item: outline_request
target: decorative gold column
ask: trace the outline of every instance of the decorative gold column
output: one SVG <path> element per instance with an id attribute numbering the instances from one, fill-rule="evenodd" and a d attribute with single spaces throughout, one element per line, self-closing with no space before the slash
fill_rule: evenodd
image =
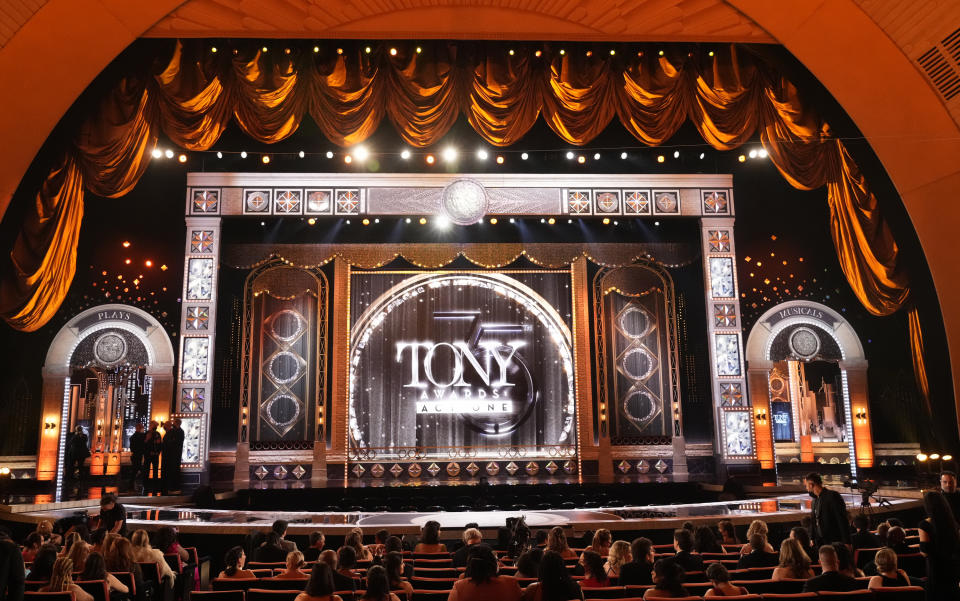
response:
<path id="1" fill-rule="evenodd" d="M 772 414 L 770 410 L 769 383 L 770 368 L 756 368 L 751 365 L 748 371 L 748 387 L 750 399 L 754 414 L 757 457 L 762 469 L 773 469 L 775 465 L 775 455 L 772 431 Z"/>
<path id="2" fill-rule="evenodd" d="M 332 331 L 332 339 L 331 376 L 332 380 L 330 412 L 326 419 L 326 427 L 331 429 L 331 446 L 328 458 L 335 462 L 343 462 L 346 467 L 347 443 L 347 429 L 349 393 L 349 352 L 350 266 L 344 259 L 337 257 L 334 261 L 333 301 L 331 315 L 333 324 Z"/>
<path id="3" fill-rule="evenodd" d="M 613 469 L 609 441 L 609 437 L 601 435 L 600 446 L 594 445 L 593 398 L 591 380 L 589 294 L 590 289 L 587 270 L 587 260 L 583 255 L 571 262 L 571 273 L 572 277 L 574 350 L 576 376 L 575 380 L 577 405 L 578 433 L 578 464 L 584 459 L 596 459 L 599 463 L 599 475 L 601 482 L 613 482 Z"/>

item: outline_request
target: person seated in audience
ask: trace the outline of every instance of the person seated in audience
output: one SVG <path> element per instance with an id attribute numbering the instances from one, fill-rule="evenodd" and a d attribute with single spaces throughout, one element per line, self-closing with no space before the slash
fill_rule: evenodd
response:
<path id="1" fill-rule="evenodd" d="M 26 537 L 21 555 L 25 564 L 33 561 L 43 543 L 43 539 L 40 534 L 34 531 L 32 532 Z"/>
<path id="2" fill-rule="evenodd" d="M 92 532 L 90 539 L 89 552 L 98 552 L 102 554 L 107 534 L 107 531 L 103 529 L 99 529 Z"/>
<path id="3" fill-rule="evenodd" d="M 119 540 L 123 540 L 123 537 L 119 534 L 108 532 L 105 536 L 100 553 L 106 558 L 112 555 L 114 546 Z"/>
<path id="4" fill-rule="evenodd" d="M 797 579 L 806 579 L 814 576 L 814 572 L 810 566 L 810 559 L 798 540 L 794 538 L 786 538 L 781 543 L 779 558 L 779 563 L 772 573 L 772 580 Z"/>
<path id="5" fill-rule="evenodd" d="M 53 524 L 48 520 L 43 520 L 38 523 L 35 531 L 40 535 L 44 543 L 51 543 L 58 546 L 62 544 L 63 540 L 61 536 L 53 532 Z"/>
<path id="6" fill-rule="evenodd" d="M 224 558 L 225 569 L 219 574 L 218 578 L 223 579 L 255 579 L 256 575 L 252 571 L 244 569 L 246 558 L 245 552 L 241 546 L 235 546 L 228 550 Z"/>
<path id="7" fill-rule="evenodd" d="M 958 534 L 957 523 L 947 500 L 939 491 L 926 491 L 923 496 L 925 518 L 919 522 L 919 549 L 926 560 L 926 593 L 928 599 L 957 599 L 958 579 L 960 572 L 957 567 L 957 553 L 960 548 L 960 538 Z"/>
<path id="8" fill-rule="evenodd" d="M 384 558 L 384 566 L 389 584 L 391 590 L 400 590 L 404 592 L 408 601 L 412 598 L 413 590 L 413 585 L 405 578 L 405 563 L 403 559 L 402 553 L 393 551 L 386 554 Z"/>
<path id="9" fill-rule="evenodd" d="M 74 544 L 78 541 L 83 541 L 83 540 L 79 532 L 73 531 L 66 535 L 64 540 L 64 544 L 58 551 L 58 556 L 66 556 L 69 552 L 73 544 Z M 86 541 L 82 543 L 86 546 Z"/>
<path id="10" fill-rule="evenodd" d="M 748 594 L 747 588 L 730 584 L 730 576 L 726 567 L 721 562 L 713 562 L 706 568 L 705 575 L 707 580 L 712 583 L 712 588 L 708 590 L 704 595 L 705 598 L 710 597 L 735 596 Z"/>
<path id="11" fill-rule="evenodd" d="M 340 555 L 332 550 L 325 550 L 319 555 L 318 562 L 324 563 L 329 566 L 332 575 L 334 591 L 352 591 L 356 590 L 358 582 L 355 578 L 351 569 L 349 574 L 344 574 L 340 572 L 339 567 Z M 340 551 L 346 555 L 350 555 L 351 560 L 355 565 L 355 552 L 350 548 L 341 548 Z"/>
<path id="12" fill-rule="evenodd" d="M 266 539 L 262 545 L 254 550 L 253 555 L 253 561 L 260 563 L 281 563 L 285 561 L 287 555 L 282 546 L 280 536 L 275 532 L 271 531 L 266 534 Z"/>
<path id="13" fill-rule="evenodd" d="M 685 597 L 689 595 L 683 585 L 685 573 L 684 568 L 672 558 L 663 558 L 656 561 L 652 574 L 653 588 L 646 590 L 642 598 L 646 600 L 652 599 Z"/>
<path id="14" fill-rule="evenodd" d="M 621 566 L 617 585 L 623 586 L 630 585 L 652 585 L 652 574 L 655 558 L 654 550 L 652 541 L 644 537 L 638 537 L 631 544 L 631 553 L 632 561 Z"/>
<path id="15" fill-rule="evenodd" d="M 708 553 L 724 553 L 723 549 L 711 527 L 705 526 L 699 526 L 694 531 L 694 551 L 699 554 Z"/>
<path id="16" fill-rule="evenodd" d="M 881 547 L 887 546 L 887 540 L 890 527 L 891 527 L 888 521 L 884 521 L 877 526 L 877 533 L 876 535 L 879 541 Z"/>
<path id="17" fill-rule="evenodd" d="M 420 540 L 414 549 L 414 553 L 422 553 L 426 554 L 435 553 L 443 553 L 447 552 L 446 546 L 439 542 L 440 524 L 433 520 L 429 520 L 422 528 Z"/>
<path id="18" fill-rule="evenodd" d="M 774 553 L 775 551 L 772 546 L 768 541 L 768 528 L 765 522 L 761 520 L 753 520 L 748 528 L 746 536 L 747 543 L 743 545 L 740 550 L 740 555 L 745 555 L 752 552 L 753 548 L 749 541 L 752 539 L 753 535 L 758 534 L 762 535 L 764 542 L 764 550 L 769 553 Z"/>
<path id="19" fill-rule="evenodd" d="M 895 553 L 900 554 L 907 554 L 916 553 L 918 549 L 912 549 L 905 543 L 906 534 L 905 530 L 899 526 L 894 526 L 889 529 L 887 536 L 887 542 L 886 546 L 894 550 Z"/>
<path id="20" fill-rule="evenodd" d="M 462 538 L 464 545 L 457 550 L 453 555 L 453 565 L 458 568 L 466 566 L 467 556 L 470 547 L 474 545 L 482 543 L 482 534 L 477 528 L 468 528 L 463 533 Z"/>
<path id="21" fill-rule="evenodd" d="M 71 546 L 70 550 L 66 556 L 70 559 L 74 568 L 78 571 L 83 571 L 85 561 L 93 549 L 81 540 Z"/>
<path id="22" fill-rule="evenodd" d="M 498 575 L 498 562 L 491 547 L 485 544 L 479 544 L 471 547 L 468 556 L 468 562 L 464 573 L 464 577 L 455 583 L 448 597 L 448 601 L 520 601 L 522 592 L 515 579 L 511 577 Z"/>
<path id="23" fill-rule="evenodd" d="M 603 557 L 607 557 L 612 541 L 612 537 L 611 532 L 607 529 L 598 529 L 594 535 L 593 535 L 591 544 L 584 549 L 584 551 L 591 551 Z"/>
<path id="24" fill-rule="evenodd" d="M 151 545 L 148 533 L 142 529 L 138 529 L 131 535 L 132 551 L 133 557 L 136 562 L 150 562 L 157 563 L 161 569 L 162 578 L 170 587 L 174 586 L 176 576 L 172 569 L 165 560 L 161 550 L 153 548 Z"/>
<path id="25" fill-rule="evenodd" d="M 72 592 L 74 596 L 74 601 L 94 601 L 93 596 L 85 591 L 73 582 L 72 576 L 74 569 L 74 565 L 70 557 L 61 557 L 55 561 L 50 579 L 48 585 L 40 589 L 40 592 Z"/>
<path id="26" fill-rule="evenodd" d="M 864 572 L 855 566 L 853 559 L 853 553 L 846 544 L 838 542 L 833 544 L 836 550 L 838 559 L 838 571 L 843 574 L 855 578 L 864 576 Z"/>
<path id="27" fill-rule="evenodd" d="M 515 563 L 517 570 L 514 576 L 517 578 L 537 578 L 539 573 L 539 566 L 543 556 L 544 550 L 540 548 L 533 548 L 521 554 L 517 559 Z"/>
<path id="28" fill-rule="evenodd" d="M 303 553 L 305 561 L 316 561 L 318 558 L 325 544 L 325 535 L 320 531 L 312 531 L 309 536 L 309 546 Z"/>
<path id="29" fill-rule="evenodd" d="M 610 580 L 606 574 L 604 560 L 600 555 L 591 551 L 585 551 L 580 558 L 580 563 L 584 568 L 585 579 L 580 582 L 581 587 L 586 588 L 598 588 L 611 586 Z"/>
<path id="30" fill-rule="evenodd" d="M 359 528 L 355 528 L 345 538 L 344 546 L 352 548 L 355 553 L 357 561 L 370 561 L 373 559 L 373 555 L 369 549 L 363 545 L 363 533 Z"/>
<path id="31" fill-rule="evenodd" d="M 772 567 L 777 565 L 779 560 L 777 554 L 766 552 L 766 541 L 765 537 L 759 534 L 753 534 L 750 538 L 749 544 L 752 550 L 749 554 L 741 555 L 738 561 L 737 569 L 741 569 L 767 567 Z"/>
<path id="32" fill-rule="evenodd" d="M 674 547 L 676 552 L 672 559 L 687 572 L 698 572 L 703 571 L 703 559 L 693 553 L 693 548 L 694 544 L 692 531 L 684 529 L 679 529 L 674 531 Z"/>
<path id="33" fill-rule="evenodd" d="M 869 521 L 866 515 L 856 515 L 853 520 L 855 531 L 851 538 L 851 543 L 854 550 L 865 548 L 878 548 L 881 546 L 879 538 L 869 530 Z"/>
<path id="34" fill-rule="evenodd" d="M 367 545 L 367 550 L 375 557 L 382 557 L 385 552 L 385 542 L 390 536 L 389 531 L 385 529 L 380 529 L 375 534 L 375 542 L 371 545 Z"/>
<path id="35" fill-rule="evenodd" d="M 341 597 L 335 594 L 335 585 L 332 577 L 333 573 L 329 565 L 319 560 L 313 567 L 304 591 L 296 596 L 295 601 L 342 601 Z M 334 553 L 331 551 L 326 551 L 321 554 L 321 558 L 326 553 Z"/>
<path id="36" fill-rule="evenodd" d="M 108 587 L 111 592 L 115 592 L 126 595 L 129 591 L 128 587 L 107 571 L 106 563 L 102 555 L 98 553 L 91 553 L 88 557 L 85 563 L 85 567 L 79 578 L 82 581 L 103 580 L 107 582 Z"/>
<path id="37" fill-rule="evenodd" d="M 686 521 L 682 524 L 681 528 L 685 530 L 687 530 L 694 534 L 695 530 L 695 527 L 692 521 Z"/>
<path id="38" fill-rule="evenodd" d="M 807 528 L 803 526 L 796 526 L 791 529 L 790 534 L 790 538 L 797 540 L 807 557 L 811 559 L 817 555 L 817 551 Z"/>
<path id="39" fill-rule="evenodd" d="M 828 591 L 845 592 L 859 589 L 860 585 L 855 579 L 845 574 L 840 573 L 836 548 L 832 545 L 824 545 L 820 547 L 818 555 L 822 573 L 807 580 L 801 592 L 813 592 Z"/>
<path id="40" fill-rule="evenodd" d="M 285 569 L 279 574 L 273 577 L 277 579 L 287 579 L 296 580 L 309 578 L 308 574 L 302 571 L 305 564 L 304 555 L 299 551 L 294 551 L 287 554 L 285 562 Z"/>
<path id="41" fill-rule="evenodd" d="M 191 558 L 190 554 L 179 542 L 177 529 L 171 526 L 164 526 L 158 532 L 155 546 L 165 554 L 178 554 L 182 562 L 188 563 Z"/>
<path id="42" fill-rule="evenodd" d="M 374 565 L 367 570 L 366 579 L 366 587 L 364 592 L 360 599 L 363 601 L 399 601 L 399 597 L 391 592 L 389 582 L 384 568 L 378 565 Z"/>
<path id="43" fill-rule="evenodd" d="M 280 545 L 286 553 L 298 550 L 295 542 L 287 540 L 285 538 L 289 524 L 286 520 L 278 519 L 272 525 L 271 530 L 277 534 L 280 540 Z"/>
<path id="44" fill-rule="evenodd" d="M 717 525 L 721 540 L 720 541 L 722 545 L 736 545 L 740 544 L 736 534 L 735 528 L 731 520 L 721 520 Z"/>
<path id="45" fill-rule="evenodd" d="M 125 538 L 122 538 L 113 545 L 111 555 L 104 557 L 106 565 L 106 569 L 112 573 L 130 573 L 133 579 L 135 591 L 146 591 L 146 585 L 144 580 L 142 571 L 134 556 L 133 545 L 131 541 Z M 168 586 L 173 587 L 175 583 L 174 578 L 164 580 Z"/>
<path id="46" fill-rule="evenodd" d="M 26 576 L 26 580 L 48 582 L 51 576 L 54 564 L 58 557 L 58 552 L 56 546 L 52 544 L 43 544 L 38 552 Z"/>
<path id="47" fill-rule="evenodd" d="M 904 570 L 897 568 L 897 555 L 891 548 L 880 548 L 875 555 L 874 560 L 877 570 L 877 575 L 871 577 L 867 588 L 910 586 L 911 582 L 909 577 Z"/>
<path id="48" fill-rule="evenodd" d="M 509 551 L 513 534 L 510 528 L 506 526 L 502 526 L 497 529 L 497 536 L 496 541 L 492 548 L 496 551 L 505 553 Z"/>
<path id="49" fill-rule="evenodd" d="M 403 547 L 401 539 L 395 536 L 390 536 L 385 543 L 385 554 L 394 553 L 398 553 L 402 558 L 403 554 Z M 408 580 L 413 577 L 413 563 L 403 562 L 403 577 Z"/>
<path id="50" fill-rule="evenodd" d="M 887 519 L 888 524 L 892 527 L 896 527 L 905 528 L 905 524 L 900 519 L 895 517 L 892 517 Z"/>
<path id="51" fill-rule="evenodd" d="M 546 548 L 548 533 L 544 530 L 537 530 L 535 534 L 535 544 L 537 547 Z"/>
<path id="52" fill-rule="evenodd" d="M 569 546 L 564 532 L 562 527 L 556 526 L 549 531 L 546 546 L 547 550 L 557 553 L 565 559 L 572 559 L 577 557 L 576 553 Z"/>
<path id="53" fill-rule="evenodd" d="M 549 551 L 544 551 L 542 559 L 540 563 L 537 582 L 530 584 L 523 592 L 523 601 L 569 601 L 584 598 L 581 588 L 572 578 L 564 563 L 564 559 L 559 554 Z"/>
<path id="54" fill-rule="evenodd" d="M 630 545 L 625 541 L 619 540 L 613 543 L 610 547 L 608 556 L 604 567 L 607 577 L 613 580 L 619 579 L 620 573 L 622 566 L 632 561 Z"/>

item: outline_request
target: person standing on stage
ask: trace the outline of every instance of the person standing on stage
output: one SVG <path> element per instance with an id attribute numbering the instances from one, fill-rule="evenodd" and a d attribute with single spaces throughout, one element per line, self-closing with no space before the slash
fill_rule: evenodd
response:
<path id="1" fill-rule="evenodd" d="M 805 476 L 804 483 L 808 492 L 814 499 L 812 506 L 812 513 L 813 539 L 817 545 L 830 544 L 836 542 L 840 542 L 850 545 L 851 539 L 850 524 L 846 506 L 841 494 L 833 490 L 828 489 L 823 486 L 822 477 L 817 473 L 811 473 Z"/>
<path id="2" fill-rule="evenodd" d="M 78 425 L 68 438 L 67 443 L 67 475 L 70 479 L 74 479 L 74 474 L 78 473 L 78 478 L 83 479 L 84 462 L 91 454 L 88 445 L 88 438 L 84 431 L 82 426 Z"/>
<path id="3" fill-rule="evenodd" d="M 154 420 L 149 423 L 149 429 L 145 436 L 145 455 L 144 474 L 145 482 L 153 478 L 154 484 L 159 479 L 160 465 L 160 456 L 163 449 L 162 442 L 162 435 L 158 432 L 159 423 Z"/>
<path id="4" fill-rule="evenodd" d="M 138 421 L 135 427 L 135 432 L 130 436 L 129 446 L 131 454 L 131 471 L 130 480 L 131 488 L 133 488 L 136 480 L 144 466 L 145 450 L 145 441 L 146 435 L 143 428 L 143 424 Z"/>
<path id="5" fill-rule="evenodd" d="M 166 425 L 162 443 L 162 494 L 167 494 L 173 490 L 179 489 L 184 433 L 181 427 L 181 422 L 180 418 L 174 418 Z"/>
<path id="6" fill-rule="evenodd" d="M 955 472 L 951 471 L 942 471 L 940 477 L 940 485 L 942 493 L 948 502 L 955 517 L 960 515 L 960 493 L 957 486 L 957 476 Z"/>

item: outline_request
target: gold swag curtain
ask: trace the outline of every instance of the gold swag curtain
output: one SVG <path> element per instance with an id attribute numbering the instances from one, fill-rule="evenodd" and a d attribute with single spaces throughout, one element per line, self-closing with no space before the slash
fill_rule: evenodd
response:
<path id="1" fill-rule="evenodd" d="M 121 79 L 84 124 L 61 163 L 50 172 L 17 239 L 0 289 L 0 314 L 14 329 L 34 331 L 52 318 L 66 294 L 75 271 L 74 257 L 81 220 L 84 188 L 100 196 L 119 197 L 134 187 L 144 171 L 160 131 L 185 150 L 210 150 L 232 119 L 252 138 L 270 144 L 292 135 L 308 114 L 328 139 L 341 146 L 366 140 L 386 117 L 410 146 L 424 147 L 439 141 L 462 113 L 480 137 L 501 148 L 516 143 L 541 117 L 565 143 L 586 145 L 616 117 L 630 133 L 647 146 L 661 144 L 689 118 L 712 147 L 726 151 L 747 142 L 757 130 L 773 163 L 791 184 L 800 189 L 827 188 L 833 239 L 846 278 L 863 305 L 874 315 L 889 315 L 907 304 L 910 282 L 898 262 L 898 248 L 878 208 L 878 202 L 842 142 L 831 136 L 828 124 L 800 101 L 796 89 L 768 64 L 735 46 L 724 47 L 709 57 L 679 49 L 628 56 L 593 56 L 545 50 L 539 58 L 527 51 L 510 56 L 502 45 L 468 42 L 427 44 L 421 54 L 411 45 L 398 45 L 396 57 L 380 47 L 368 54 L 361 48 L 315 53 L 312 47 L 292 45 L 288 52 L 274 45 L 269 53 L 257 48 L 212 54 L 200 41 L 177 41 L 170 56 L 146 72 Z M 922 364 L 921 349 L 915 345 L 914 354 Z"/>

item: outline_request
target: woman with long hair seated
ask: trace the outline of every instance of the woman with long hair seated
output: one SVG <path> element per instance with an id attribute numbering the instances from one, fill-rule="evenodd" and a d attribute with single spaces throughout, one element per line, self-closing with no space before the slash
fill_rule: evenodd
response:
<path id="1" fill-rule="evenodd" d="M 761 520 L 753 520 L 748 528 L 746 539 L 749 541 L 753 535 L 758 534 L 762 536 L 764 541 L 764 551 L 768 553 L 776 553 L 772 546 L 768 541 L 768 527 L 766 523 Z M 746 555 L 752 552 L 754 550 L 748 542 L 741 547 L 740 555 Z"/>
<path id="2" fill-rule="evenodd" d="M 134 561 L 146 563 L 153 562 L 160 566 L 162 579 L 172 588 L 174 586 L 176 575 L 165 559 L 162 551 L 151 546 L 149 535 L 146 530 L 140 529 L 134 531 L 131 537 L 132 553 Z"/>
<path id="3" fill-rule="evenodd" d="M 572 578 L 564 564 L 564 559 L 557 553 L 550 551 L 544 551 L 539 568 L 538 581 L 529 585 L 523 592 L 523 601 L 569 601 L 584 598 L 581 588 Z"/>
<path id="4" fill-rule="evenodd" d="M 379 565 L 375 565 L 368 569 L 366 576 L 366 589 L 361 599 L 364 601 L 399 601 L 399 597 L 391 592 L 389 582 L 385 568 Z"/>
<path id="5" fill-rule="evenodd" d="M 72 576 L 74 569 L 73 561 L 68 557 L 57 558 L 54 564 L 49 585 L 40 589 L 40 592 L 72 592 L 74 596 L 75 601 L 94 601 L 93 596 L 85 591 L 73 582 Z"/>
<path id="6" fill-rule="evenodd" d="M 242 546 L 235 546 L 227 551 L 224 560 L 225 569 L 219 574 L 218 578 L 223 579 L 255 579 L 256 575 L 252 571 L 243 569 L 246 561 L 246 556 Z"/>
<path id="7" fill-rule="evenodd" d="M 670 558 L 664 558 L 656 561 L 652 577 L 655 587 L 647 590 L 643 596 L 644 600 L 663 598 L 675 598 L 689 596 L 683 585 L 685 571 L 680 565 Z"/>
<path id="8" fill-rule="evenodd" d="M 446 546 L 439 542 L 439 537 L 440 527 L 440 523 L 432 520 L 425 523 L 421 532 L 421 538 L 414 549 L 414 553 L 422 553 L 426 554 L 435 553 L 442 553 L 447 552 Z"/>
<path id="9" fill-rule="evenodd" d="M 325 563 L 318 562 L 313 565 L 310 576 L 305 588 L 304 592 L 296 596 L 295 601 L 342 601 L 341 597 L 334 594 L 334 588 L 331 567 Z"/>
<path id="10" fill-rule="evenodd" d="M 391 590 L 402 590 L 406 595 L 408 601 L 412 598 L 413 590 L 412 584 L 404 578 L 405 565 L 404 564 L 402 553 L 393 551 L 387 552 L 384 558 L 384 564 L 389 584 Z"/>
<path id="11" fill-rule="evenodd" d="M 877 569 L 877 575 L 871 577 L 867 587 L 871 589 L 883 587 L 892 587 L 909 586 L 911 582 L 909 577 L 904 570 L 898 569 L 897 562 L 897 555 L 889 546 L 878 550 L 875 556 L 874 562 Z"/>
<path id="12" fill-rule="evenodd" d="M 604 559 L 599 555 L 591 551 L 585 551 L 582 555 L 580 561 L 584 568 L 585 579 L 580 582 L 581 588 L 598 588 L 611 586 L 610 581 L 605 570 Z"/>
<path id="13" fill-rule="evenodd" d="M 618 540 L 613 543 L 610 547 L 606 563 L 604 565 L 604 571 L 609 579 L 619 579 L 620 571 L 621 566 L 632 561 L 631 547 L 626 541 Z"/>
<path id="14" fill-rule="evenodd" d="M 66 556 L 71 560 L 74 569 L 81 572 L 83 571 L 85 562 L 91 551 L 91 549 L 84 541 L 79 541 L 71 546 L 70 550 Z"/>
<path id="15" fill-rule="evenodd" d="M 93 553 L 88 556 L 85 567 L 78 580 L 84 581 L 101 580 L 106 581 L 110 591 L 125 594 L 129 592 L 128 587 L 121 582 L 106 569 L 106 563 L 102 555 L 98 553 Z"/>
<path id="16" fill-rule="evenodd" d="M 810 559 L 804 550 L 800 541 L 795 538 L 786 538 L 781 543 L 779 558 L 779 564 L 774 570 L 772 574 L 772 580 L 797 579 L 808 579 L 814 576 L 814 571 L 810 568 L 811 563 Z"/>
<path id="17" fill-rule="evenodd" d="M 808 529 L 803 526 L 796 526 L 791 529 L 789 537 L 798 541 L 801 548 L 807 556 L 809 558 L 818 557 L 818 551 L 810 536 Z"/>
<path id="18" fill-rule="evenodd" d="M 121 538 L 112 545 L 111 555 L 105 557 L 106 568 L 109 572 L 116 573 L 130 573 L 135 585 L 136 591 L 145 591 L 146 587 L 143 577 L 142 571 L 134 556 L 133 545 L 130 541 L 125 538 Z M 168 583 L 172 587 L 174 583 L 172 580 Z"/>
<path id="19" fill-rule="evenodd" d="M 562 527 L 557 526 L 549 530 L 547 540 L 546 549 L 559 554 L 565 559 L 571 559 L 577 557 L 576 553 L 568 546 L 567 540 Z"/>
<path id="20" fill-rule="evenodd" d="M 591 544 L 583 550 L 586 551 L 591 551 L 603 557 L 608 555 L 612 542 L 612 533 L 607 529 L 601 529 L 603 528 L 597 530 L 593 536 Z"/>
<path id="21" fill-rule="evenodd" d="M 498 563 L 492 549 L 487 545 L 482 543 L 471 546 L 467 556 L 467 564 L 464 577 L 455 583 L 448 597 L 448 601 L 485 601 L 493 599 L 500 601 L 520 601 L 522 592 L 514 578 L 498 575 Z"/>
<path id="22" fill-rule="evenodd" d="M 299 551 L 293 551 L 287 554 L 285 564 L 285 570 L 273 578 L 278 579 L 289 579 L 293 580 L 302 579 L 306 579 L 310 576 L 300 569 L 305 565 L 305 561 L 303 553 Z"/>
<path id="23" fill-rule="evenodd" d="M 33 581 L 40 581 L 49 582 L 54 565 L 58 557 L 58 553 L 55 545 L 51 544 L 44 544 L 38 552 L 26 576 L 26 580 Z"/>
<path id="24" fill-rule="evenodd" d="M 717 525 L 721 540 L 719 541 L 723 545 L 736 545 L 740 544 L 736 534 L 736 530 L 731 520 L 721 520 Z"/>
<path id="25" fill-rule="evenodd" d="M 706 579 L 714 585 L 704 595 L 705 598 L 709 597 L 732 596 L 744 595 L 748 594 L 747 589 L 743 587 L 733 585 L 729 582 L 730 578 L 727 568 L 721 562 L 714 562 L 709 565 L 705 572 Z"/>
<path id="26" fill-rule="evenodd" d="M 711 528 L 707 526 L 698 526 L 694 532 L 694 548 L 696 552 L 700 554 L 707 553 L 724 553 L 723 549 L 721 545 L 717 540 L 716 536 Z"/>
<path id="27" fill-rule="evenodd" d="M 361 529 L 355 528 L 349 533 L 345 539 L 344 546 L 353 548 L 356 554 L 357 561 L 370 561 L 373 557 L 372 553 L 363 544 L 363 534 Z"/>
<path id="28" fill-rule="evenodd" d="M 156 547 L 164 553 L 175 553 L 179 555 L 182 562 L 190 562 L 190 553 L 184 547 L 180 545 L 178 537 L 178 530 L 171 526 L 164 526 L 159 530 L 157 538 L 157 543 Z"/>

